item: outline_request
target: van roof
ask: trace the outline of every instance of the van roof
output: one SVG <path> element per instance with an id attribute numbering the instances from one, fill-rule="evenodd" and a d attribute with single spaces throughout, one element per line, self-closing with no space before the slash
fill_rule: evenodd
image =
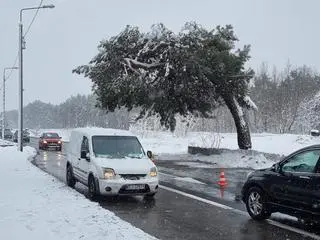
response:
<path id="1" fill-rule="evenodd" d="M 125 130 L 108 128 L 89 127 L 87 128 L 76 128 L 71 131 L 74 132 L 80 133 L 89 137 L 96 136 L 135 136 L 134 134 L 129 131 Z"/>

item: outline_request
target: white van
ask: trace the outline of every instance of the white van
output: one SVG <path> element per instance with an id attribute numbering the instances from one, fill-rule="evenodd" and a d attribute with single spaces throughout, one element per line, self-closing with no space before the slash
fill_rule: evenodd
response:
<path id="1" fill-rule="evenodd" d="M 79 128 L 72 131 L 68 148 L 67 149 L 67 159 L 66 178 L 68 186 L 74 187 L 77 181 L 82 183 L 89 187 L 89 197 L 93 198 L 97 195 L 144 195 L 149 197 L 153 197 L 157 193 L 159 181 L 157 168 L 151 159 L 152 154 L 149 150 L 146 155 L 137 137 L 128 131 L 115 129 L 95 128 Z"/>

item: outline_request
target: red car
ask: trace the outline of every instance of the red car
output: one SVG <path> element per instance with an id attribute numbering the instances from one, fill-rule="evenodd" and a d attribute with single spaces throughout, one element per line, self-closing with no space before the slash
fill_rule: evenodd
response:
<path id="1" fill-rule="evenodd" d="M 53 148 L 59 151 L 63 150 L 62 149 L 62 143 L 61 138 L 57 133 L 51 132 L 46 132 L 42 134 L 39 140 L 39 149 L 43 149 L 44 150 L 49 148 Z"/>

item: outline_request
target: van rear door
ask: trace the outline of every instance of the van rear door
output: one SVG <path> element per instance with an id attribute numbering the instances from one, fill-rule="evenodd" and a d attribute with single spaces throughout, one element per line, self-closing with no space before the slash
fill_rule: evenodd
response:
<path id="1" fill-rule="evenodd" d="M 73 172 L 75 176 L 78 180 L 82 182 L 83 181 L 81 173 L 79 164 L 80 160 L 80 155 L 81 143 L 83 135 L 80 133 L 76 131 L 72 131 L 71 135 L 68 148 L 68 160 L 71 161 L 73 168 Z"/>

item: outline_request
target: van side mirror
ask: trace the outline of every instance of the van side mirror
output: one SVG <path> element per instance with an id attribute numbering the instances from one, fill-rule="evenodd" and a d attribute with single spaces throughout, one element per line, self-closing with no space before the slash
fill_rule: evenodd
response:
<path id="1" fill-rule="evenodd" d="M 81 157 L 80 155 L 81 159 L 87 159 L 85 160 L 90 161 L 90 153 L 84 150 L 85 151 L 81 151 Z"/>
<path id="2" fill-rule="evenodd" d="M 87 151 L 81 151 L 81 156 L 79 156 L 83 159 L 87 158 L 86 157 Z"/>
<path id="3" fill-rule="evenodd" d="M 151 160 L 153 156 L 153 153 L 150 151 L 147 151 L 147 155 Z"/>
<path id="4" fill-rule="evenodd" d="M 86 159 L 89 163 L 90 159 L 90 153 L 88 151 L 84 150 L 85 151 L 81 151 L 81 159 Z"/>
<path id="5" fill-rule="evenodd" d="M 87 151 L 85 159 L 89 162 L 90 162 L 90 153 L 88 152 Z"/>

